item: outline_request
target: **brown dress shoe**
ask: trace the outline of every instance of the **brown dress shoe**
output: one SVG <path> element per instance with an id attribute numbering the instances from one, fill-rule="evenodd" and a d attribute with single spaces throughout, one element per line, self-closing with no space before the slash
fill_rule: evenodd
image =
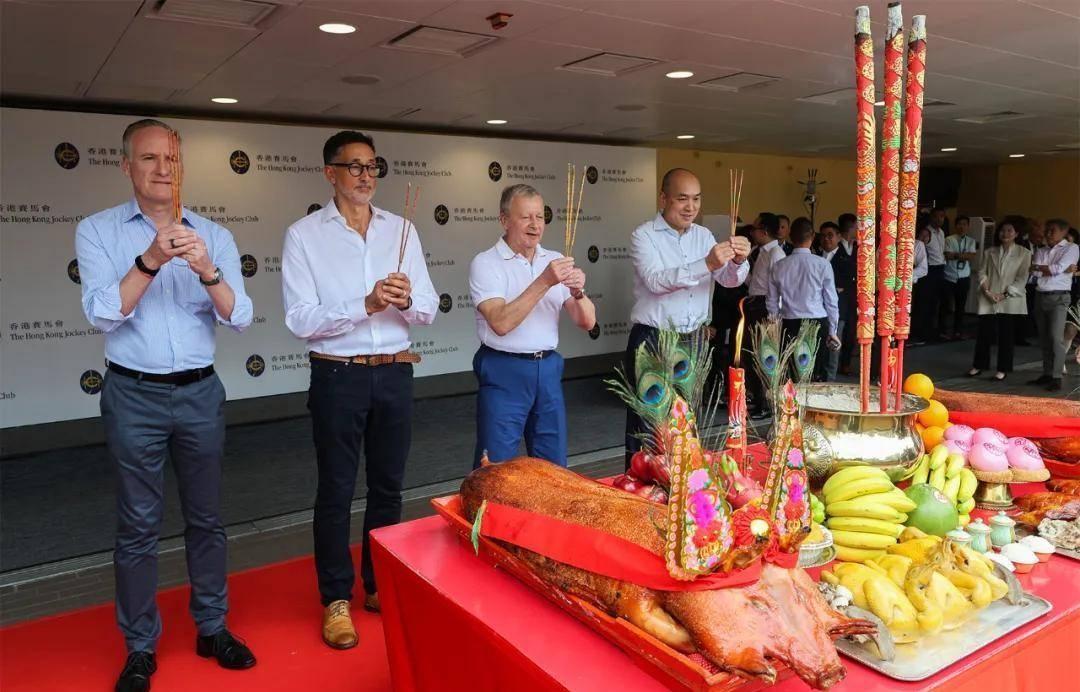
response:
<path id="1" fill-rule="evenodd" d="M 322 630 L 322 638 L 327 645 L 336 649 L 348 649 L 357 645 L 358 637 L 351 618 L 349 601 L 338 600 L 333 602 L 325 608 L 324 612 Z"/>
<path id="2" fill-rule="evenodd" d="M 380 605 L 379 598 L 377 593 L 375 593 L 366 595 L 363 607 L 366 611 L 374 613 L 380 613 Z"/>

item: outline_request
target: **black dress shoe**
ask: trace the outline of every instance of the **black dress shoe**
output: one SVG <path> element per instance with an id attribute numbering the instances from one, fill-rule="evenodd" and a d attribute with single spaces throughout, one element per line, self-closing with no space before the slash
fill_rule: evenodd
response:
<path id="1" fill-rule="evenodd" d="M 769 418 L 771 414 L 770 411 L 764 408 L 756 408 L 749 411 L 748 414 L 749 419 L 754 420 L 761 420 Z"/>
<path id="2" fill-rule="evenodd" d="M 1042 385 L 1049 384 L 1052 380 L 1051 376 L 1043 375 L 1026 383 L 1029 385 Z"/>
<path id="3" fill-rule="evenodd" d="M 255 665 L 256 660 L 250 649 L 227 630 L 224 629 L 214 635 L 197 637 L 196 652 L 199 656 L 206 658 L 216 658 L 220 666 L 224 668 L 237 670 L 250 668 Z"/>
<path id="4" fill-rule="evenodd" d="M 156 661 L 155 656 L 152 652 L 136 651 L 130 654 L 115 686 L 115 692 L 145 692 L 150 690 L 150 677 L 156 670 Z"/>
<path id="5" fill-rule="evenodd" d="M 1062 390 L 1062 378 L 1055 378 L 1045 385 L 1045 390 L 1053 392 Z"/>

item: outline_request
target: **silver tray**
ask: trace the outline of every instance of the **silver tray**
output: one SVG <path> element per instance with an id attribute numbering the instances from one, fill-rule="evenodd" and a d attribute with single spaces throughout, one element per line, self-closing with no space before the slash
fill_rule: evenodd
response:
<path id="1" fill-rule="evenodd" d="M 846 656 L 893 679 L 912 682 L 925 680 L 1009 633 L 1050 612 L 1053 606 L 1045 599 L 1025 593 L 1026 600 L 1019 605 L 1010 605 L 1002 600 L 992 603 L 957 629 L 930 636 L 913 643 L 896 645 L 896 657 L 890 662 L 878 660 L 873 651 L 847 639 L 836 641 L 837 649 Z"/>
<path id="2" fill-rule="evenodd" d="M 1080 560 L 1080 550 L 1072 550 L 1066 549 L 1059 547 L 1055 547 L 1055 554 L 1064 556 L 1076 560 Z"/>

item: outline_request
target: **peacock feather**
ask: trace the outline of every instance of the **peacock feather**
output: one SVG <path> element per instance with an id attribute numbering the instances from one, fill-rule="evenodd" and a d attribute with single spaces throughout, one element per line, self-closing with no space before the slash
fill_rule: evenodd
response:
<path id="1" fill-rule="evenodd" d="M 760 376 L 769 400 L 774 401 L 778 400 L 781 381 L 785 378 L 789 359 L 794 347 L 794 342 L 783 343 L 780 321 L 768 320 L 754 325 L 751 336 L 752 340 L 755 365 Z"/>
<path id="2" fill-rule="evenodd" d="M 791 361 L 791 365 L 795 375 L 795 380 L 798 385 L 803 385 L 810 382 L 813 373 L 818 347 L 818 334 L 821 327 L 818 323 L 808 320 L 804 320 L 793 342 Z"/>

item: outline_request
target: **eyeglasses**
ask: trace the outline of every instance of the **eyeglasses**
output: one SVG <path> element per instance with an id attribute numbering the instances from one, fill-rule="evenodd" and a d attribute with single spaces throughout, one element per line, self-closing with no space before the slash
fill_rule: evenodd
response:
<path id="1" fill-rule="evenodd" d="M 329 163 L 328 166 L 347 169 L 350 174 L 354 177 L 360 177 L 365 170 L 371 178 L 377 177 L 380 171 L 380 167 L 375 163 L 366 164 L 354 163 Z"/>

